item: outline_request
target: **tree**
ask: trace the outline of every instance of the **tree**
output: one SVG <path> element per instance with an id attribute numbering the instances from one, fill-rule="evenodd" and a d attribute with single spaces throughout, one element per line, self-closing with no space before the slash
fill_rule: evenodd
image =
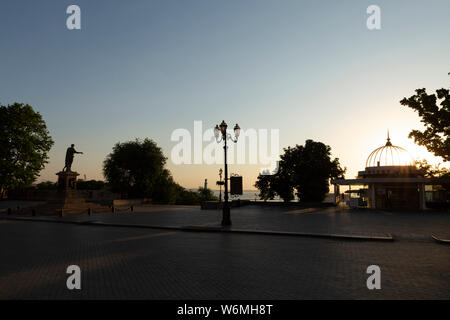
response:
<path id="1" fill-rule="evenodd" d="M 257 180 L 254 186 L 259 190 L 259 197 L 260 199 L 265 201 L 269 200 L 273 200 L 277 194 L 276 190 L 275 192 L 275 188 L 274 181 L 276 176 L 274 175 L 262 175 L 260 174 L 257 178 Z"/>
<path id="2" fill-rule="evenodd" d="M 29 186 L 37 179 L 40 171 L 44 168 L 48 158 L 48 153 L 54 143 L 48 132 L 45 122 L 39 112 L 35 112 L 29 104 L 15 103 L 7 106 L 0 105 L 0 190 L 21 188 Z"/>
<path id="3" fill-rule="evenodd" d="M 285 167 L 291 177 L 293 186 L 296 190 L 297 195 L 302 202 L 319 202 L 323 201 L 329 189 L 329 178 L 342 178 L 346 170 L 341 168 L 338 158 L 331 160 L 331 147 L 319 142 L 307 139 L 304 146 L 296 145 L 297 147 L 285 149 L 285 154 L 281 156 L 281 166 Z"/>
<path id="4" fill-rule="evenodd" d="M 38 190 L 56 190 L 57 188 L 57 183 L 50 181 L 44 181 L 37 184 L 36 184 L 35 188 Z"/>
<path id="5" fill-rule="evenodd" d="M 139 140 L 139 139 L 122 143 L 118 143 L 113 147 L 113 151 L 106 158 L 103 164 L 103 172 L 109 187 L 113 192 L 117 192 L 130 197 L 146 197 L 151 198 L 154 203 L 197 205 L 204 200 L 217 200 L 210 189 L 206 190 L 199 188 L 198 192 L 187 190 L 175 182 L 169 170 L 165 168 L 166 160 L 161 150 L 153 140 L 149 139 Z"/>
<path id="6" fill-rule="evenodd" d="M 104 181 L 94 180 L 83 180 L 81 179 L 77 181 L 77 189 L 80 190 L 100 190 L 105 189 L 106 185 Z"/>
<path id="7" fill-rule="evenodd" d="M 450 178 L 450 169 L 448 168 L 442 167 L 441 168 L 440 163 L 433 166 L 432 165 L 428 163 L 426 159 L 424 159 L 420 161 L 416 161 L 415 164 L 419 172 L 419 175 L 424 177 L 431 178 L 435 178 L 442 179 L 443 182 L 441 186 L 446 190 L 450 190 L 450 184 L 445 182 L 447 180 Z"/>
<path id="8" fill-rule="evenodd" d="M 190 190 L 186 190 L 180 186 L 177 192 L 176 204 L 181 205 L 197 205 L 201 203 L 200 198 L 198 193 Z"/>
<path id="9" fill-rule="evenodd" d="M 180 190 L 184 188 L 174 182 L 173 178 L 170 173 L 168 169 L 164 169 L 159 176 L 156 181 L 156 186 L 157 186 L 151 195 L 149 195 L 152 199 L 153 202 L 163 203 L 170 204 L 175 204 L 177 200 Z"/>
<path id="10" fill-rule="evenodd" d="M 113 147 L 113 151 L 106 158 L 103 164 L 103 173 L 113 192 L 118 192 L 126 194 L 130 197 L 156 197 L 155 200 L 163 194 L 158 192 L 158 188 L 166 187 L 169 183 L 170 173 L 164 168 L 166 160 L 161 150 L 153 140 L 149 139 L 140 140 L 136 139 L 135 141 L 130 141 L 122 143 L 118 143 Z"/>
<path id="11" fill-rule="evenodd" d="M 288 202 L 294 200 L 294 186 L 292 178 L 289 171 L 285 165 L 281 165 L 277 174 L 273 176 L 271 184 L 279 197 L 285 202 Z"/>
<path id="12" fill-rule="evenodd" d="M 450 94 L 448 89 L 440 89 L 436 90 L 436 94 L 427 94 L 425 89 L 416 89 L 416 94 L 409 98 L 405 98 L 400 101 L 402 105 L 411 108 L 417 112 L 421 118 L 421 122 L 425 125 L 425 131 L 413 130 L 409 133 L 409 138 L 414 138 L 415 143 L 426 147 L 428 151 L 434 153 L 434 155 L 442 157 L 446 161 L 450 161 Z M 438 99 L 440 100 L 438 104 Z"/>
<path id="13" fill-rule="evenodd" d="M 440 163 L 433 166 L 433 165 L 429 164 L 427 160 L 425 159 L 424 159 L 419 161 L 415 161 L 415 164 L 419 172 L 419 175 L 424 177 L 431 178 L 441 178 L 450 174 L 450 169 L 443 167 L 442 168 Z"/>
<path id="14" fill-rule="evenodd" d="M 269 199 L 273 199 L 275 194 L 280 196 L 285 201 L 290 201 L 294 199 L 294 190 L 296 190 L 296 194 L 302 202 L 322 202 L 329 189 L 329 178 L 342 178 L 346 170 L 340 167 L 339 158 L 331 159 L 331 148 L 323 143 L 311 140 L 307 140 L 305 146 L 297 145 L 293 148 L 289 147 L 284 149 L 284 154 L 280 155 L 279 170 L 275 175 L 269 176 L 260 175 L 255 185 L 260 191 L 260 198 L 265 200 Z"/>
<path id="15" fill-rule="evenodd" d="M 218 199 L 214 194 L 212 190 L 208 188 L 206 189 L 202 187 L 198 187 L 198 192 L 200 199 L 200 201 L 218 201 Z"/>

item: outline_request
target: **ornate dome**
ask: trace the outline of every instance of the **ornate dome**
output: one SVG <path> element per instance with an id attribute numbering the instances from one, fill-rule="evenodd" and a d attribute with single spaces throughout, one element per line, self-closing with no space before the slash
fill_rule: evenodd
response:
<path id="1" fill-rule="evenodd" d="M 410 154 L 403 148 L 395 146 L 390 142 L 389 133 L 388 131 L 387 141 L 385 145 L 374 150 L 369 156 L 366 161 L 366 168 L 370 167 L 391 166 L 414 166 L 414 160 Z"/>

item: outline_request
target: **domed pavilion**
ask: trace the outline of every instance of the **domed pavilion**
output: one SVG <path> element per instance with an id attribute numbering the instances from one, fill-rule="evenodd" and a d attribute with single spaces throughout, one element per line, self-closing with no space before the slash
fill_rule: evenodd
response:
<path id="1" fill-rule="evenodd" d="M 384 145 L 372 151 L 369 155 L 366 161 L 364 170 L 358 172 L 356 179 L 338 179 L 330 181 L 334 185 L 335 203 L 339 202 L 346 198 L 348 199 L 347 204 L 351 207 L 364 207 L 377 209 L 404 208 L 426 209 L 426 204 L 425 185 L 435 185 L 443 183 L 436 178 L 426 178 L 421 176 L 415 164 L 413 157 L 403 148 L 392 144 L 388 133 L 387 140 Z M 349 186 L 348 196 L 344 197 L 339 194 L 340 186 Z"/>

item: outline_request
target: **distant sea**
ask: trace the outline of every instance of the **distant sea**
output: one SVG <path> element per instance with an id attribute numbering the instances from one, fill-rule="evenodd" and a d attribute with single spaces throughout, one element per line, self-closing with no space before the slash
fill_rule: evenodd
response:
<path id="1" fill-rule="evenodd" d="M 243 190 L 243 195 L 233 196 L 230 195 L 230 199 L 252 200 L 255 200 L 255 196 L 257 201 L 258 199 L 259 201 L 258 193 L 259 195 L 259 191 L 257 190 Z M 219 197 L 219 190 L 213 190 L 214 194 L 218 197 Z M 279 197 L 278 199 L 274 199 L 277 201 L 280 201 Z M 223 189 L 222 191 L 222 200 L 223 198 Z"/>
<path id="2" fill-rule="evenodd" d="M 256 200 L 260 200 L 258 196 L 260 191 L 256 190 L 243 190 L 243 194 L 238 196 L 230 196 L 230 199 L 252 200 L 254 201 L 256 196 Z M 333 198 L 334 194 L 330 193 L 326 195 L 324 202 L 333 202 Z M 270 201 L 279 202 L 283 200 L 279 197 L 275 197 L 274 200 L 270 200 Z M 219 197 L 219 190 L 213 190 L 214 194 L 218 197 Z M 222 200 L 223 198 L 223 189 L 222 191 Z"/>
<path id="3" fill-rule="evenodd" d="M 252 200 L 255 200 L 255 196 L 257 201 L 258 199 L 259 201 L 258 193 L 259 195 L 259 191 L 257 190 L 243 190 L 243 194 L 238 196 L 231 196 L 230 194 L 230 199 Z M 215 196 L 219 197 L 219 190 L 212 190 Z M 278 197 L 273 200 L 275 201 L 282 201 L 278 198 L 280 197 Z M 192 191 L 196 191 L 199 189 L 188 189 Z M 223 198 L 224 192 L 222 188 L 222 200 Z"/>

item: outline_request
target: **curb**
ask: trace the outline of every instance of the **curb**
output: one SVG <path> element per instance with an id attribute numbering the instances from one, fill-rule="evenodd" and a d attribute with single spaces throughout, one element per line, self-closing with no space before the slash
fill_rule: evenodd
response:
<path id="1" fill-rule="evenodd" d="M 389 234 L 372 236 L 356 235 L 334 234 L 310 233 L 279 231 L 265 230 L 239 229 L 233 229 L 218 227 L 188 226 L 161 226 L 153 225 L 105 223 L 97 220 L 89 221 L 73 221 L 49 219 L 44 219 L 12 217 L 3 218 L 3 220 L 28 221 L 59 223 L 80 225 L 97 226 L 119 227 L 128 228 L 135 228 L 167 230 L 175 230 L 187 232 L 231 233 L 244 234 L 264 235 L 283 236 L 318 238 L 341 240 L 373 241 L 379 241 L 390 242 L 394 241 L 393 235 Z"/>
<path id="2" fill-rule="evenodd" d="M 391 242 L 395 240 L 391 234 L 372 236 L 356 235 L 334 234 L 309 233 L 295 232 L 264 230 L 238 229 L 228 229 L 217 227 L 205 227 L 189 226 L 181 227 L 183 231 L 210 232 L 236 233 L 247 234 L 267 235 L 288 236 L 303 237 L 320 238 L 331 239 L 348 240 L 371 241 L 387 241 Z"/>
<path id="3" fill-rule="evenodd" d="M 439 238 L 436 236 L 432 234 L 431 236 L 433 240 L 434 240 L 438 243 L 443 244 L 448 244 L 446 245 L 450 244 L 450 240 L 446 239 L 443 239 Z"/>

